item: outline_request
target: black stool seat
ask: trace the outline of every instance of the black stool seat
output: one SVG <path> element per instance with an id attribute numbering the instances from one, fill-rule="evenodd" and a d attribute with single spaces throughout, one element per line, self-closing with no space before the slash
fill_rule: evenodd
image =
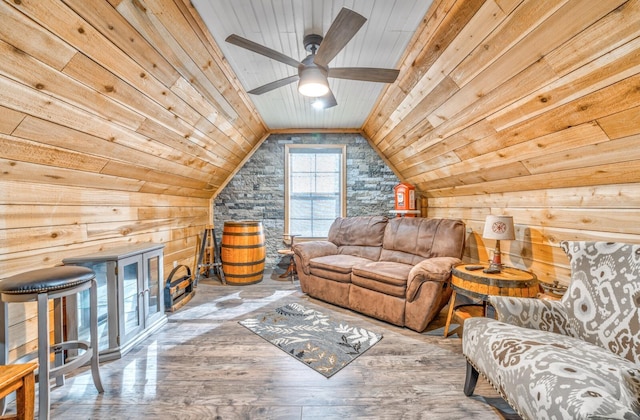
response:
<path id="1" fill-rule="evenodd" d="M 95 277 L 95 273 L 89 268 L 80 266 L 60 266 L 44 269 L 39 269 L 19 274 L 0 280 L 0 293 L 13 294 L 20 294 L 43 293 L 73 287 L 86 282 L 90 281 Z"/>

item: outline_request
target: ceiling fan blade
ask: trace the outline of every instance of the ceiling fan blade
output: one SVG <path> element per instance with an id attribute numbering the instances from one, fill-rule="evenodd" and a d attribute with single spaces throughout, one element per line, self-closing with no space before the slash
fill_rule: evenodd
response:
<path id="1" fill-rule="evenodd" d="M 343 68 L 330 68 L 327 77 L 374 82 L 387 83 L 394 83 L 399 74 L 399 70 L 393 69 L 376 68 L 354 67 L 347 67 Z"/>
<path id="2" fill-rule="evenodd" d="M 260 95 L 262 94 L 276 89 L 295 82 L 299 80 L 299 75 L 294 75 L 286 78 L 280 79 L 269 83 L 251 90 L 247 92 L 250 94 Z"/>
<path id="3" fill-rule="evenodd" d="M 365 23 L 367 19 L 361 15 L 349 9 L 342 8 L 330 27 L 321 43 L 316 55 L 315 54 L 314 63 L 320 66 L 327 67 L 328 63 L 339 53 Z"/>
<path id="4" fill-rule="evenodd" d="M 226 38 L 226 42 L 230 43 L 272 59 L 297 68 L 300 62 L 277 51 L 234 34 L 232 34 Z"/>

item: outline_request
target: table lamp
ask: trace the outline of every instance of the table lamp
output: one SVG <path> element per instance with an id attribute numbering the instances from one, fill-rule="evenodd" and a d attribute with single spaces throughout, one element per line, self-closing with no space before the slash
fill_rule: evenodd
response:
<path id="1" fill-rule="evenodd" d="M 486 217 L 483 234 L 484 239 L 496 239 L 496 244 L 492 260 L 491 260 L 489 268 L 484 271 L 488 273 L 499 273 L 502 269 L 500 243 L 501 240 L 515 240 L 515 230 L 512 216 L 500 216 L 490 215 Z"/>

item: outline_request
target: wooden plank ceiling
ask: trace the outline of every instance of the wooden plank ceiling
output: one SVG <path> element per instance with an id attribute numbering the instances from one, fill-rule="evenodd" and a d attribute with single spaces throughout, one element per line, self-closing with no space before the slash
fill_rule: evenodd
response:
<path id="1" fill-rule="evenodd" d="M 214 2 L 207 0 L 191 0 L 243 87 L 248 91 L 274 81 L 297 75 L 297 68 L 293 67 L 225 42 L 229 35 L 236 34 L 299 61 L 309 54 L 304 48 L 303 39 L 308 33 L 324 36 L 341 9 L 345 7 L 364 16 L 367 20 L 364 25 L 329 64 L 331 68 L 342 67 L 361 67 L 398 68 L 399 60 L 432 1 L 398 0 L 393 1 L 383 0 L 354 1 L 350 0 L 294 0 L 285 2 L 277 0 L 218 0 Z M 369 114 L 385 84 L 341 79 L 329 78 L 329 83 L 338 103 L 336 107 L 316 111 L 312 106 L 313 99 L 301 95 L 297 90 L 297 82 L 260 95 L 249 95 L 269 129 L 348 128 L 360 128 Z"/>

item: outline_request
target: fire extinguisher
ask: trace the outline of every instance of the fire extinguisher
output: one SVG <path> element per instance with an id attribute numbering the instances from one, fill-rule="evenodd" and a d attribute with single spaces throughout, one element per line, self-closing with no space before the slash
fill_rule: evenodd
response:
<path id="1" fill-rule="evenodd" d="M 402 213 L 407 217 L 414 217 L 417 215 L 407 212 L 416 210 L 415 187 L 409 184 L 405 183 L 400 183 L 394 187 L 395 205 L 395 210 L 398 212 L 397 217 L 401 217 Z"/>

